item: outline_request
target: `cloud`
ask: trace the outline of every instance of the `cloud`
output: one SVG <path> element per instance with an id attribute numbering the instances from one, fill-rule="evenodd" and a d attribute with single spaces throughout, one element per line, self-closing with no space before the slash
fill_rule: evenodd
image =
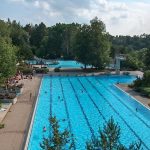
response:
<path id="1" fill-rule="evenodd" d="M 50 8 L 50 6 L 48 2 L 46 1 L 41 1 L 37 0 L 33 2 L 33 5 L 38 8 L 40 8 L 44 10 L 49 10 Z"/>
<path id="2" fill-rule="evenodd" d="M 83 23 L 87 23 L 96 16 L 102 20 L 106 25 L 107 31 L 114 35 L 117 34 L 121 34 L 125 35 L 128 34 L 132 35 L 135 34 L 150 33 L 150 26 L 149 28 L 150 20 L 149 12 L 150 8 L 150 2 L 147 0 L 141 2 L 138 0 L 131 1 L 121 0 L 67 0 L 14 0 L 8 0 L 6 1 L 10 1 L 13 3 L 19 3 L 27 7 L 28 8 L 25 9 L 30 10 L 30 14 L 34 14 L 35 15 L 26 16 L 27 20 L 33 21 L 33 23 L 39 23 L 41 18 L 41 21 L 43 21 L 48 25 L 52 25 L 58 22 L 62 22 L 69 23 L 74 22 Z M 23 13 L 25 12 L 20 12 Z M 50 22 L 48 21 L 51 20 Z"/>
<path id="3" fill-rule="evenodd" d="M 26 0 L 9 0 L 12 2 L 24 2 Z"/>

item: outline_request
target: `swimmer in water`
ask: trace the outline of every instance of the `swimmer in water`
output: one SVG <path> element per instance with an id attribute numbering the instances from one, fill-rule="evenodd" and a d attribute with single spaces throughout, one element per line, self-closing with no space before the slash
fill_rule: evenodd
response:
<path id="1" fill-rule="evenodd" d="M 137 107 L 136 109 L 136 113 L 138 111 Z"/>
<path id="2" fill-rule="evenodd" d="M 45 95 L 47 92 L 48 91 L 45 91 Z"/>
<path id="3" fill-rule="evenodd" d="M 43 130 L 43 132 L 46 132 L 46 127 L 44 125 Z"/>

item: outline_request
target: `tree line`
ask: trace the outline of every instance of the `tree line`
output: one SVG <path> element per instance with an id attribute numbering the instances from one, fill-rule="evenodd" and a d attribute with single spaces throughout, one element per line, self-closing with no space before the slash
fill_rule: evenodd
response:
<path id="1" fill-rule="evenodd" d="M 104 69 L 108 64 L 117 54 L 122 53 L 126 55 L 127 59 L 121 65 L 125 68 L 134 70 L 142 68 L 149 68 L 150 60 L 149 58 L 150 54 L 150 35 L 145 34 L 138 36 L 113 36 L 109 34 L 106 30 L 105 24 L 100 20 L 96 17 L 91 20 L 89 24 L 85 24 L 73 23 L 69 24 L 61 23 L 48 27 L 42 22 L 39 24 L 31 25 L 33 24 L 27 24 L 24 26 L 14 20 L 11 22 L 9 18 L 7 21 L 0 20 L 0 65 L 0 77 L 8 76 L 15 73 L 15 64 L 21 60 L 32 59 L 34 55 L 41 58 L 50 59 L 61 59 L 59 58 L 68 59 L 73 59 L 77 60 L 85 65 L 90 65 L 96 67 L 100 69 Z"/>
<path id="2" fill-rule="evenodd" d="M 8 37 L 10 38 L 13 45 L 17 46 L 19 49 L 17 53 L 17 58 L 24 59 L 29 59 L 33 57 L 33 55 L 35 55 L 42 58 L 50 59 L 54 59 L 62 57 L 65 59 L 75 59 L 77 55 L 75 51 L 76 47 L 76 42 L 79 43 L 79 35 L 78 34 L 84 30 L 91 30 L 87 28 L 90 27 L 94 28 L 95 32 L 102 33 L 100 34 L 105 34 L 105 40 L 100 38 L 101 39 L 101 43 L 107 41 L 107 44 L 109 44 L 110 50 L 110 56 L 113 57 L 117 53 L 127 53 L 131 51 L 139 51 L 142 49 L 149 49 L 150 47 L 150 35 L 146 34 L 143 34 L 138 36 L 136 35 L 132 37 L 130 36 L 113 36 L 106 32 L 105 26 L 103 22 L 97 19 L 97 17 L 92 20 L 91 20 L 89 25 L 85 24 L 84 25 L 76 23 L 67 24 L 63 23 L 56 23 L 56 25 L 48 27 L 42 22 L 39 24 L 31 25 L 33 24 L 27 24 L 24 26 L 14 20 L 12 21 L 11 22 L 9 18 L 8 21 L 6 21 L 0 20 L 0 37 Z M 98 26 L 94 25 L 94 20 L 96 24 L 102 27 L 98 28 Z M 92 36 L 92 34 L 87 32 L 87 36 Z M 92 38 L 88 40 L 92 40 L 98 37 L 90 37 Z M 85 40 L 85 37 L 82 37 L 80 40 Z M 96 46 L 97 43 L 94 43 L 93 47 Z M 106 51 L 108 48 L 105 47 Z M 97 38 L 96 41 L 98 41 Z M 89 41 L 84 41 L 87 42 Z"/>

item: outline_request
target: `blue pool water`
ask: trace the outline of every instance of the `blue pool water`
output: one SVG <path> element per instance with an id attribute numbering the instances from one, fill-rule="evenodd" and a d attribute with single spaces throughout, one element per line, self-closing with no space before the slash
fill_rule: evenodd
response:
<path id="1" fill-rule="evenodd" d="M 130 83 L 136 78 L 133 76 L 101 76 L 97 77 L 93 76 L 85 77 L 57 77 L 44 77 L 42 81 L 39 95 L 38 99 L 38 103 L 35 116 L 29 143 L 28 150 L 40 150 L 39 144 L 42 140 L 43 135 L 48 136 L 50 132 L 50 126 L 48 121 L 49 117 L 55 115 L 60 122 L 61 128 L 68 128 L 73 135 L 75 139 L 75 148 L 78 150 L 85 150 L 85 141 L 91 137 L 91 135 L 96 135 L 100 126 L 101 130 L 104 124 L 109 120 L 112 115 L 115 121 L 119 124 L 121 129 L 121 133 L 120 142 L 127 146 L 132 142 L 136 141 L 141 140 L 143 149 L 145 150 L 150 149 L 150 111 L 143 106 L 137 102 L 130 96 L 113 85 L 118 82 L 123 83 Z M 43 127 L 46 126 L 47 132 L 43 133 Z M 60 99 L 58 98 L 60 95 Z"/>
<path id="2" fill-rule="evenodd" d="M 52 68 L 60 67 L 63 68 L 81 68 L 85 66 L 83 64 L 73 60 L 64 60 L 66 61 L 62 60 L 60 60 L 59 59 L 58 64 L 53 64 L 55 65 L 51 64 L 50 63 L 49 61 L 45 62 L 47 65 L 47 67 Z M 26 62 L 29 64 L 34 64 L 35 66 L 36 62 L 35 60 L 31 60 Z M 92 67 L 90 65 L 86 67 Z"/>
<path id="3" fill-rule="evenodd" d="M 84 67 L 84 65 L 76 61 L 60 61 L 62 60 L 58 61 L 60 63 L 56 65 L 48 65 L 48 67 L 53 68 L 59 67 L 64 68 L 79 68 Z"/>

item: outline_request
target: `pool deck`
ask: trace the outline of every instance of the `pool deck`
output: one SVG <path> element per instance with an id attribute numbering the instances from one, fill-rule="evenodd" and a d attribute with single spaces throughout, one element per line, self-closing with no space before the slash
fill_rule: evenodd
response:
<path id="1" fill-rule="evenodd" d="M 3 102 L 2 107 L 2 108 L 6 110 L 1 112 L 0 113 L 0 124 L 2 122 L 9 111 L 12 105 L 12 103 L 8 103 L 6 106 Z"/>
<path id="2" fill-rule="evenodd" d="M 137 100 L 143 104 L 145 106 L 150 109 L 150 105 L 149 107 L 150 103 L 150 98 L 145 97 L 140 95 L 140 93 L 134 91 L 132 88 L 128 87 L 128 85 L 126 84 L 117 84 L 117 86 L 132 96 Z"/>
<path id="3" fill-rule="evenodd" d="M 0 149 L 5 150 L 19 150 L 23 149 L 23 146 L 26 135 L 28 128 L 28 126 L 30 122 L 33 109 L 37 95 L 41 79 L 41 77 L 37 77 L 37 76 L 32 79 L 33 80 L 27 79 L 25 79 L 21 81 L 18 82 L 23 83 L 24 83 L 24 88 L 23 92 L 19 97 L 18 95 L 18 100 L 16 104 L 11 106 L 10 110 L 2 122 L 4 125 L 5 123 L 5 128 L 1 129 L 0 130 Z M 32 93 L 31 99 L 30 97 L 30 93 Z"/>

